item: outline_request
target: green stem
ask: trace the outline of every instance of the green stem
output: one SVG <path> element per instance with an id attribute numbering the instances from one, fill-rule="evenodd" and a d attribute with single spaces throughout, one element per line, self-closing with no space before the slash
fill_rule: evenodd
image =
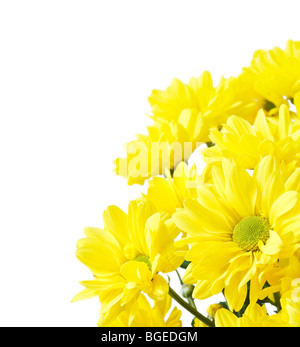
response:
<path id="1" fill-rule="evenodd" d="M 197 318 L 209 327 L 213 327 L 215 326 L 213 322 L 209 319 L 204 316 L 200 313 L 193 307 L 184 300 L 170 287 L 169 288 L 169 294 L 174 300 L 188 311 Z"/>
<path id="2" fill-rule="evenodd" d="M 197 310 L 197 308 L 194 300 L 191 296 L 187 298 L 188 301 L 190 306 L 191 306 L 195 309 Z"/>
<path id="3" fill-rule="evenodd" d="M 181 285 L 183 285 L 184 284 L 180 275 L 177 269 L 176 272 L 179 279 Z"/>
<path id="4" fill-rule="evenodd" d="M 190 297 L 187 297 L 188 302 L 193 308 L 197 310 L 197 309 L 196 305 L 192 296 L 188 296 Z M 179 279 L 181 286 L 185 285 L 184 284 L 184 282 L 183 282 L 181 277 L 177 269 L 176 272 Z"/>

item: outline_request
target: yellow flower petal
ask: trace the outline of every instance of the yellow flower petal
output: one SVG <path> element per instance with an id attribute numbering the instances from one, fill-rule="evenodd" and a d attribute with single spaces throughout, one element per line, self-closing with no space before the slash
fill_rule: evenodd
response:
<path id="1" fill-rule="evenodd" d="M 267 122 L 265 114 L 263 110 L 260 110 L 257 115 L 256 119 L 254 123 L 254 128 L 257 135 L 264 139 L 274 140 L 274 137 Z"/>
<path id="2" fill-rule="evenodd" d="M 270 219 L 271 225 L 275 225 L 275 224 L 280 217 L 292 209 L 296 204 L 298 200 L 298 193 L 294 191 L 288 191 L 280 196 L 273 204 L 270 211 Z"/>
<path id="3" fill-rule="evenodd" d="M 238 327 L 239 325 L 239 321 L 237 316 L 228 310 L 224 308 L 219 310 L 216 313 L 215 319 L 215 323 L 216 327 Z"/>
<path id="4" fill-rule="evenodd" d="M 282 247 L 282 241 L 278 234 L 273 230 L 270 230 L 270 236 L 265 245 L 260 245 L 260 249 L 264 254 L 269 255 L 273 255 L 279 253 Z"/>
<path id="5" fill-rule="evenodd" d="M 279 122 L 278 126 L 279 134 L 279 138 L 282 139 L 287 137 L 290 135 L 292 126 L 290 114 L 288 107 L 285 105 L 281 105 L 279 112 Z"/>

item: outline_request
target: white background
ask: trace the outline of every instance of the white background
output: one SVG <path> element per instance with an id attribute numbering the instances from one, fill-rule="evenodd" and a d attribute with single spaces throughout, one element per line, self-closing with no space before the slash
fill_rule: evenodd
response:
<path id="1" fill-rule="evenodd" d="M 26 1 L 2 0 L 0 4 L 0 228 L 0 326 L 96 326 L 100 305 L 97 299 L 71 304 L 71 299 L 82 288 L 77 282 L 92 278 L 89 270 L 79 263 L 74 255 L 77 240 L 83 236 L 82 229 L 86 226 L 102 227 L 102 212 L 108 205 L 115 204 L 126 210 L 128 201 L 137 197 L 144 188 L 140 186 L 128 187 L 125 180 L 113 174 L 113 159 L 123 155 L 122 144 L 134 138 L 136 133 L 143 133 L 149 121 L 145 115 L 149 110 L 147 99 L 153 88 L 165 89 L 175 76 L 186 82 L 192 76 L 199 76 L 203 70 L 210 70 L 216 82 L 223 73 L 227 77 L 238 74 L 243 66 L 249 65 L 254 50 L 261 48 L 269 49 L 276 45 L 284 47 L 287 39 L 300 40 L 299 1 L 255 1 L 131 0 L 83 1 L 50 0 Z M 207 305 L 203 303 L 199 308 L 204 313 Z"/>

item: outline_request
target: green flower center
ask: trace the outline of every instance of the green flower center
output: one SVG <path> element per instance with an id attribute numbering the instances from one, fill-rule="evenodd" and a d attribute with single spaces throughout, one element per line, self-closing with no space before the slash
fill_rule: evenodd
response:
<path id="1" fill-rule="evenodd" d="M 142 255 L 140 255 L 133 260 L 136 261 L 146 263 L 150 271 L 152 271 L 152 265 L 148 256 Z"/>
<path id="2" fill-rule="evenodd" d="M 233 231 L 233 241 L 237 243 L 243 250 L 248 251 L 255 251 L 259 250 L 258 244 L 261 240 L 264 244 L 268 240 L 269 236 L 269 232 L 271 228 L 268 220 L 262 217 L 256 216 L 251 216 L 243 219 L 236 225 Z"/>

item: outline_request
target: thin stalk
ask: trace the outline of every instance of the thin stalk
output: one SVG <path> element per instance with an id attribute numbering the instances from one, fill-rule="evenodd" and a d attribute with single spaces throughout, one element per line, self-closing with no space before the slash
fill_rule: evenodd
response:
<path id="1" fill-rule="evenodd" d="M 180 275 L 177 269 L 176 268 L 176 272 L 181 285 L 183 285 L 184 284 Z"/>
<path id="2" fill-rule="evenodd" d="M 187 297 L 188 302 L 193 308 L 197 310 L 197 308 L 194 300 L 192 296 L 188 296 L 190 297 Z M 185 285 L 184 284 L 184 283 L 177 269 L 176 272 L 179 279 L 181 286 Z"/>
<path id="3" fill-rule="evenodd" d="M 191 296 L 187 298 L 189 305 L 193 307 L 193 308 L 197 310 L 197 308 L 194 300 L 193 297 L 192 298 Z"/>
<path id="4" fill-rule="evenodd" d="M 215 326 L 213 322 L 209 319 L 204 316 L 200 313 L 193 307 L 184 300 L 170 287 L 169 288 L 169 294 L 174 300 L 188 311 L 197 318 L 209 327 L 213 327 Z"/>

